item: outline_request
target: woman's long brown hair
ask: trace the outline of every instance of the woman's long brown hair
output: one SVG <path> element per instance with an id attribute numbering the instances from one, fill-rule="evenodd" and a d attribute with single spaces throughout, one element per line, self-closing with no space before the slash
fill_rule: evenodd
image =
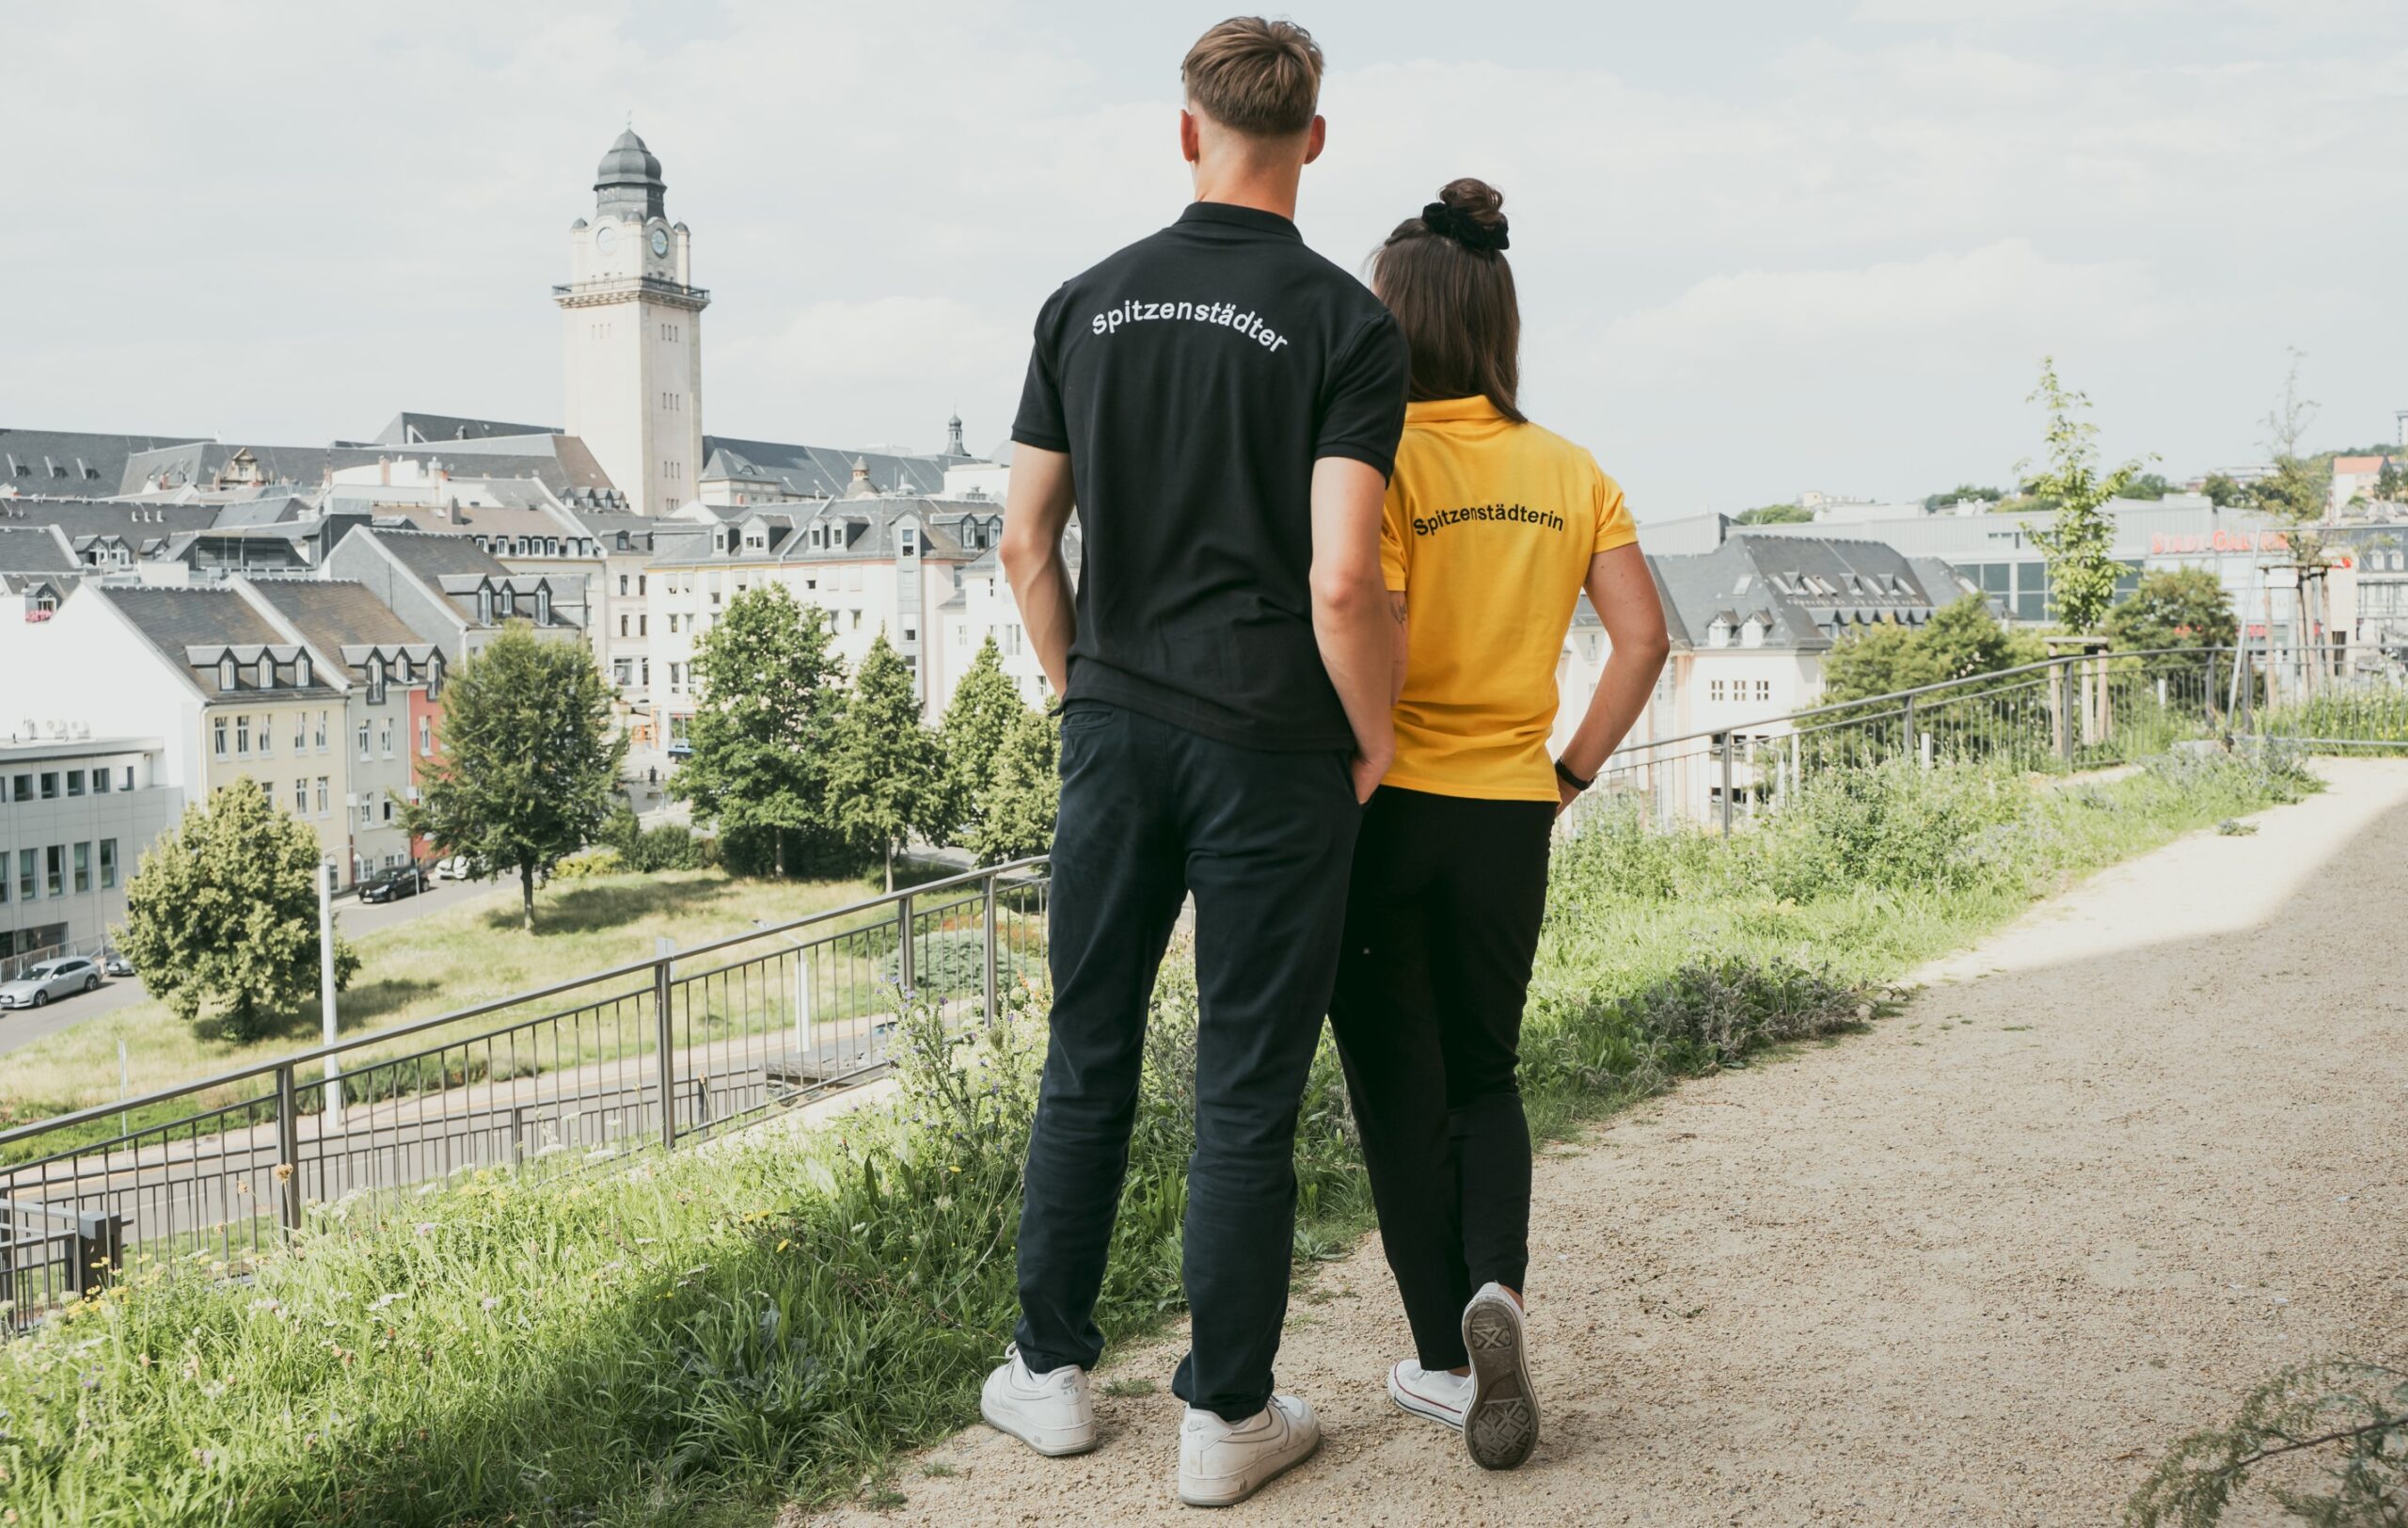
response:
<path id="1" fill-rule="evenodd" d="M 1481 181 L 1465 177 L 1447 184 L 1426 217 L 1408 218 L 1398 226 L 1372 259 L 1372 287 L 1397 318 L 1411 348 L 1410 401 L 1483 396 L 1506 420 L 1527 422 L 1517 405 L 1519 317 L 1513 277 L 1502 249 L 1506 227 L 1501 194 Z"/>

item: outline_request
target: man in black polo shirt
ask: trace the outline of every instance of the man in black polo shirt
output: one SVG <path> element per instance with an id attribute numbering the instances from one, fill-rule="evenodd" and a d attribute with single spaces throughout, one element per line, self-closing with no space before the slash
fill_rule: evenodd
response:
<path id="1" fill-rule="evenodd" d="M 1319 1427 L 1302 1400 L 1273 1393 L 1273 1366 L 1287 1302 L 1294 1196 L 1292 1144 L 1297 1108 L 1333 983 L 1358 809 L 1390 762 L 1390 627 L 1378 554 L 1382 497 L 1402 425 L 1408 353 L 1392 317 L 1355 279 L 1305 247 L 1291 219 L 1302 167 L 1321 151 L 1320 52 L 1301 27 L 1241 18 L 1209 31 L 1185 58 L 1181 136 L 1197 197 L 1179 221 L 1070 280 L 1042 307 L 1021 410 L 1002 554 L 1032 643 L 1065 703 L 1049 940 L 1055 997 L 1018 1249 L 1022 1320 L 1013 1352 L 983 1393 L 988 1420 L 1049 1455 L 1095 1445 L 1086 1376 L 1103 1346 L 1094 1318 L 1133 1128 L 1148 998 L 1181 901 L 1193 893 L 1200 1005 L 1196 1147 L 1188 1175 L 1183 1271 L 1194 1332 L 1173 1387 L 1190 1405 L 1181 1431 L 1180 1497 L 1198 1505 L 1234 1503 L 1313 1451 Z M 1059 546 L 1075 502 L 1083 539 L 1083 571 L 1073 597 Z"/>

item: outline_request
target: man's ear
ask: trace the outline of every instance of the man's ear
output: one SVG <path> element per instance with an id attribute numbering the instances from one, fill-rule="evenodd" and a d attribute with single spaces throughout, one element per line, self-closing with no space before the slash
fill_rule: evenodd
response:
<path id="1" fill-rule="evenodd" d="M 1179 135 L 1182 158 L 1193 166 L 1200 162 L 1200 129 L 1194 112 L 1182 108 L 1180 114 Z"/>
<path id="2" fill-rule="evenodd" d="M 1326 126 L 1324 118 L 1317 114 L 1313 119 L 1307 132 L 1304 163 L 1312 164 L 1321 154 L 1325 145 Z"/>

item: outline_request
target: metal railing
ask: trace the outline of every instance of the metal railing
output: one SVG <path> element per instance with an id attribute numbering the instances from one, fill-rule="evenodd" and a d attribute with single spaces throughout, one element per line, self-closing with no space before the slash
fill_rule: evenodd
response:
<path id="1" fill-rule="evenodd" d="M 108 1262 L 145 1252 L 237 1274 L 320 1207 L 369 1214 L 464 1169 L 507 1164 L 536 1172 L 571 1170 L 726 1129 L 869 1079 L 887 1066 L 887 1043 L 907 992 L 965 1023 L 1000 1012 L 1006 987 L 1041 969 L 1049 877 L 1042 858 L 973 871 L 191 1082 L 0 1133 L 0 1202 L 9 1206 L 2 1331 L 26 1325 L 82 1289 L 84 1247 L 58 1225 L 114 1221 Z"/>

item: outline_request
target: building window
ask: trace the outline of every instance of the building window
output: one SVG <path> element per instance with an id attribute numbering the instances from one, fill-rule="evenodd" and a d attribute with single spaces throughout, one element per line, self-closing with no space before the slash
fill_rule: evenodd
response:
<path id="1" fill-rule="evenodd" d="M 1754 682 L 1754 699 L 1760 702 L 1769 702 L 1771 698 L 1771 686 L 1768 679 L 1759 679 Z"/>
<path id="2" fill-rule="evenodd" d="M 304 752 L 306 746 L 308 713 L 304 711 L 295 711 L 293 716 L 293 751 L 296 756 Z"/>
<path id="3" fill-rule="evenodd" d="M 112 889 L 118 884 L 118 840 L 111 838 L 99 841 L 99 861 L 102 889 Z"/>
<path id="4" fill-rule="evenodd" d="M 315 725 L 313 731 L 313 740 L 316 750 L 322 753 L 326 752 L 328 745 L 328 712 L 322 709 L 317 712 Z"/>
<path id="5" fill-rule="evenodd" d="M 91 777 L 92 791 L 96 794 L 108 794 L 112 788 L 112 771 L 105 766 L 93 771 Z"/>
<path id="6" fill-rule="evenodd" d="M 907 626 L 902 629 L 902 640 L 907 643 L 915 643 L 918 639 L 916 628 Z"/>
<path id="7" fill-rule="evenodd" d="M 80 841 L 72 845 L 72 855 L 73 891 L 79 895 L 88 893 L 91 888 L 91 842 Z"/>
<path id="8" fill-rule="evenodd" d="M 388 718 L 382 721 L 379 727 L 379 743 L 381 756 L 388 758 L 394 756 L 393 742 L 393 731 L 391 720 Z"/>
<path id="9" fill-rule="evenodd" d="M 315 782 L 316 815 L 322 818 L 327 815 L 329 808 L 329 781 L 327 776 L 318 776 Z"/>
<path id="10" fill-rule="evenodd" d="M 236 753 L 238 757 L 247 757 L 251 751 L 250 719 L 247 714 L 238 714 L 235 721 Z"/>
<path id="11" fill-rule="evenodd" d="M 123 767 L 121 788 L 126 791 L 131 791 L 135 789 L 135 767 L 129 764 Z"/>
<path id="12" fill-rule="evenodd" d="M 71 770 L 66 772 L 66 794 L 70 797 L 80 797 L 86 795 L 86 772 L 81 770 Z"/>
<path id="13" fill-rule="evenodd" d="M 647 576 L 641 573 L 637 577 L 637 584 L 636 593 L 640 597 L 646 593 Z"/>
<path id="14" fill-rule="evenodd" d="M 648 614 L 639 614 L 638 619 L 638 636 L 643 636 L 648 635 Z"/>
<path id="15" fill-rule="evenodd" d="M 33 774 L 29 773 L 19 773 L 14 778 L 11 799 L 18 802 L 24 802 L 33 799 L 35 787 Z"/>
<path id="16" fill-rule="evenodd" d="M 630 616 L 623 611 L 618 617 L 619 635 L 624 638 L 630 635 Z"/>
<path id="17" fill-rule="evenodd" d="M 46 850 L 47 888 L 49 897 L 57 898 L 64 895 L 64 845 L 51 845 Z"/>
<path id="18" fill-rule="evenodd" d="M 296 815 L 306 815 L 309 804 L 308 795 L 308 779 L 304 778 L 295 778 L 294 785 L 293 810 Z"/>
<path id="19" fill-rule="evenodd" d="M 214 754 L 216 758 L 223 759 L 229 756 L 229 724 L 227 718 L 221 715 L 214 718 L 213 723 L 214 743 Z"/>
<path id="20" fill-rule="evenodd" d="M 1718 704 L 1725 699 L 1725 679 L 1716 678 L 1709 683 L 1709 700 Z"/>
<path id="21" fill-rule="evenodd" d="M 421 716 L 418 720 L 418 746 L 420 756 L 432 756 L 432 739 L 431 717 Z"/>
<path id="22" fill-rule="evenodd" d="M 368 669 L 368 702 L 372 706 L 381 706 L 386 700 L 386 666 L 381 657 L 371 657 Z"/>
<path id="23" fill-rule="evenodd" d="M 618 593 L 622 597 L 629 595 L 629 576 L 623 573 L 618 576 Z M 622 535 L 624 541 L 624 532 Z"/>
<path id="24" fill-rule="evenodd" d="M 37 851 L 30 848 L 20 850 L 18 860 L 20 901 L 31 901 L 37 899 L 38 882 Z"/>
<path id="25" fill-rule="evenodd" d="M 40 797 L 44 800 L 54 800 L 59 797 L 59 774 L 55 772 L 45 772 L 40 776 Z"/>
<path id="26" fill-rule="evenodd" d="M 219 666 L 219 689 L 223 692 L 233 692 L 238 686 L 238 675 L 237 666 L 231 655 L 221 659 Z"/>
<path id="27" fill-rule="evenodd" d="M 365 762 L 372 758 L 371 748 L 371 732 L 369 724 L 363 721 L 357 728 L 356 735 L 357 756 L 360 761 Z"/>
<path id="28" fill-rule="evenodd" d="M 359 825 L 363 830 L 374 826 L 374 804 L 372 800 L 363 800 L 359 805 Z"/>

